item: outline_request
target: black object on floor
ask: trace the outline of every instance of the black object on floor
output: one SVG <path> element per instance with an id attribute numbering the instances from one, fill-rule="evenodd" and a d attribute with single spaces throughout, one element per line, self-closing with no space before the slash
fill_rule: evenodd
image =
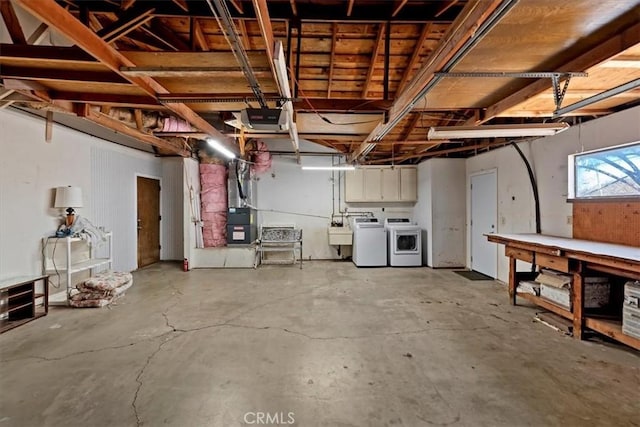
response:
<path id="1" fill-rule="evenodd" d="M 495 280 L 491 277 L 475 271 L 470 271 L 464 270 L 462 271 L 454 271 L 454 273 L 458 274 L 464 277 L 469 280 L 475 281 L 482 280 Z"/>

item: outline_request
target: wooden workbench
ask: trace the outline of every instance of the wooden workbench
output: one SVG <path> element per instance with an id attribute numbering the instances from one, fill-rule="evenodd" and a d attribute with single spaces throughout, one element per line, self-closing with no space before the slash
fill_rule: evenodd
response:
<path id="1" fill-rule="evenodd" d="M 509 295 L 511 304 L 515 305 L 517 296 L 526 299 L 573 322 L 573 336 L 581 340 L 586 328 L 599 332 L 634 348 L 640 349 L 640 340 L 622 333 L 620 321 L 587 316 L 584 312 L 583 294 L 584 288 L 583 277 L 587 271 L 595 271 L 630 279 L 640 280 L 640 247 L 629 246 L 536 234 L 487 234 L 488 241 L 505 245 L 505 255 L 509 257 Z M 521 260 L 535 265 L 573 274 L 572 293 L 572 312 L 532 294 L 517 293 L 518 281 L 532 278 L 532 272 L 518 272 L 516 268 L 516 260 Z"/>

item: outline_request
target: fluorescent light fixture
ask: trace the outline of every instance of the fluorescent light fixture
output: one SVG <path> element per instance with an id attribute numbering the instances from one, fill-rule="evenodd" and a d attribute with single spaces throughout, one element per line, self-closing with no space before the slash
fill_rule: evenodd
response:
<path id="1" fill-rule="evenodd" d="M 214 149 L 230 159 L 232 159 L 236 158 L 236 155 L 225 147 L 222 144 L 215 140 L 211 138 L 207 139 L 207 143 Z"/>
<path id="2" fill-rule="evenodd" d="M 351 165 L 338 165 L 334 166 L 302 166 L 303 171 L 304 170 L 355 170 L 355 166 Z"/>
<path id="3" fill-rule="evenodd" d="M 547 136 L 554 135 L 571 127 L 566 123 L 551 123 L 549 124 L 503 125 L 469 126 L 431 127 L 428 133 L 428 139 L 457 139 L 474 138 L 497 137 L 517 137 L 540 136 Z"/>
<path id="4" fill-rule="evenodd" d="M 600 67 L 609 68 L 640 68 L 640 60 L 636 59 L 627 59 L 621 58 L 619 59 L 613 59 L 599 64 Z"/>

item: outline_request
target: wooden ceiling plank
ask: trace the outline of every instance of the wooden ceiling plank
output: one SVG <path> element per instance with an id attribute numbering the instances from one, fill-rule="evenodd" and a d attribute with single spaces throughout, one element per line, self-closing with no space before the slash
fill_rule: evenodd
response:
<path id="1" fill-rule="evenodd" d="M 8 32 L 11 39 L 14 44 L 28 44 L 26 39 L 20 23 L 11 2 L 7 0 L 2 0 L 0 3 L 0 12 L 1 14 Z"/>
<path id="2" fill-rule="evenodd" d="M 396 0 L 394 7 L 393 14 L 392 12 L 392 17 L 394 17 L 401 11 L 403 7 L 407 4 L 408 0 Z"/>
<path id="3" fill-rule="evenodd" d="M 367 75 L 363 88 L 361 96 L 362 98 L 366 99 L 368 95 L 369 89 L 373 76 L 375 69 L 376 61 L 379 54 L 382 48 L 383 43 L 383 39 L 385 32 L 385 24 L 381 23 L 379 26 L 377 35 L 371 58 Z"/>
<path id="4" fill-rule="evenodd" d="M 251 47 L 250 38 L 247 31 L 246 24 L 244 19 L 240 19 L 237 21 L 238 29 L 238 30 L 243 48 L 246 50 L 251 50 Z"/>
<path id="5" fill-rule="evenodd" d="M 142 9 L 131 9 L 120 17 L 117 21 L 97 32 L 97 35 L 108 43 L 111 43 L 124 36 L 135 29 L 138 28 L 149 21 L 154 18 L 153 13 L 155 11 L 155 7 L 149 7 Z"/>
<path id="6" fill-rule="evenodd" d="M 331 98 L 331 92 L 333 81 L 334 76 L 335 56 L 337 40 L 337 23 L 333 21 L 332 26 L 332 35 L 331 54 L 329 68 L 328 82 L 327 95 L 327 99 Z"/>
<path id="7" fill-rule="evenodd" d="M 432 24 L 431 22 L 424 24 L 422 28 L 421 33 L 414 47 L 413 52 L 408 64 L 405 68 L 403 75 L 396 89 L 396 93 L 401 93 L 409 79 L 412 74 L 413 70 L 417 64 L 420 58 L 420 54 L 422 50 L 422 47 L 430 32 L 431 32 Z"/>
<path id="8" fill-rule="evenodd" d="M 22 7 L 78 45 L 116 73 L 120 73 L 120 67 L 137 65 L 129 60 L 76 19 L 69 12 L 52 0 L 16 0 Z M 197 128 L 215 137 L 219 138 L 221 142 L 236 153 L 238 148 L 224 135 L 190 108 L 183 104 L 177 103 L 175 104 L 167 104 L 167 108 L 180 116 Z M 158 94 L 166 94 L 170 92 L 156 81 L 147 77 L 131 77 L 123 76 L 128 80 L 150 95 L 154 97 Z"/>
<path id="9" fill-rule="evenodd" d="M 613 37 L 609 38 L 601 44 L 559 67 L 557 71 L 582 71 L 604 62 L 627 49 L 640 43 L 640 22 Z M 503 112 L 510 109 L 551 88 L 552 86 L 551 79 L 540 79 L 513 93 L 487 108 L 483 117 L 479 120 L 471 119 L 464 123 L 467 125 L 478 125 L 486 122 L 499 115 Z"/>
<path id="10" fill-rule="evenodd" d="M 467 40 L 474 35 L 479 26 L 500 6 L 502 0 L 472 0 L 467 2 L 462 12 L 450 27 L 445 38 L 440 41 L 436 50 L 411 81 L 396 98 L 389 111 L 387 122 L 380 122 L 358 148 L 351 153 L 350 160 L 355 161 L 364 152 L 371 149 L 371 141 L 379 134 L 389 130 L 394 123 L 407 113 L 411 102 L 419 95 L 422 90 L 435 76 L 435 72 L 439 71 L 454 54 L 459 51 Z"/>

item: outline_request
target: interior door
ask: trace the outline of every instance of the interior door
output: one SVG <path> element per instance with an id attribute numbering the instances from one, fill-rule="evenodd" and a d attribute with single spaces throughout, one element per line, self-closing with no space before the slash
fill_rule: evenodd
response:
<path id="1" fill-rule="evenodd" d="M 497 245 L 489 242 L 484 234 L 492 233 L 496 232 L 497 216 L 497 182 L 496 171 L 472 176 L 471 179 L 471 251 L 471 269 L 494 278 L 497 276 Z"/>
<path id="2" fill-rule="evenodd" d="M 152 178 L 137 177 L 137 225 L 138 257 L 138 268 L 152 264 L 160 260 L 160 181 Z"/>

